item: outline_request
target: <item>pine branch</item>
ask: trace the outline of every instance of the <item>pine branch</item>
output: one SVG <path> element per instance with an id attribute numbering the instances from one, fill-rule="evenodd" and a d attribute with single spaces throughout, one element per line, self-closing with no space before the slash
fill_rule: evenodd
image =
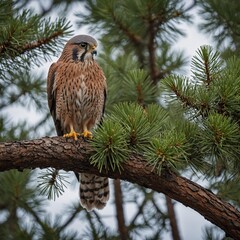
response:
<path id="1" fill-rule="evenodd" d="M 148 195 L 146 194 L 145 193 L 144 198 L 141 203 L 137 205 L 137 206 L 138 211 L 137 212 L 132 219 L 129 225 L 129 228 L 132 229 L 135 224 L 136 226 L 136 222 L 139 216 L 141 216 L 143 213 L 144 206 L 145 206 L 148 200 Z"/>
<path id="2" fill-rule="evenodd" d="M 135 34 L 126 26 L 119 20 L 117 18 L 114 13 L 113 11 L 112 13 L 112 19 L 113 21 L 118 27 L 129 39 L 132 43 L 138 46 L 142 44 L 142 40 L 141 37 Z"/>
<path id="3" fill-rule="evenodd" d="M 126 35 L 129 40 L 137 50 L 136 52 L 140 63 L 143 67 L 144 65 L 144 56 L 142 52 L 143 45 L 143 41 L 141 37 L 142 36 L 140 36 L 133 32 L 118 19 L 115 15 L 114 11 L 113 9 L 111 13 L 112 15 L 112 19 L 113 21 L 119 29 L 121 31 Z"/>
<path id="4" fill-rule="evenodd" d="M 61 37 L 65 34 L 65 30 L 59 30 L 52 33 L 52 34 L 46 37 L 40 38 L 35 41 L 31 42 L 21 46 L 14 45 L 9 41 L 10 42 L 5 42 L 0 45 L 0 54 L 4 54 L 5 52 L 9 51 L 10 47 L 13 51 L 15 51 L 10 54 L 7 54 L 12 57 L 15 57 L 22 54 L 23 54 L 27 52 L 31 52 L 32 51 L 30 50 L 42 48 L 40 47 L 44 46 L 44 48 L 46 44 L 52 43 L 52 41 L 58 39 L 56 38 Z M 12 53 L 12 56 L 11 55 Z"/>
<path id="5" fill-rule="evenodd" d="M 39 225 L 44 230 L 48 229 L 48 225 L 42 221 L 40 217 L 39 216 L 31 206 L 26 202 L 24 204 L 24 209 L 30 213 L 35 220 Z"/>
<path id="6" fill-rule="evenodd" d="M 0 143 L 0 171 L 4 171 L 12 169 L 37 168 L 44 168 L 51 167 L 68 171 L 83 172 L 87 172 L 98 175 L 111 177 L 129 181 L 165 194 L 171 198 L 178 201 L 202 214 L 205 218 L 221 228 L 231 237 L 237 239 L 240 235 L 240 213 L 231 205 L 221 200 L 211 192 L 197 184 L 168 170 L 163 170 L 160 176 L 147 165 L 143 157 L 136 155 L 131 155 L 123 164 L 123 170 L 121 174 L 117 171 L 108 170 L 108 172 L 104 171 L 99 173 L 98 169 L 90 164 L 89 159 L 93 153 L 93 149 L 91 148 L 89 143 L 82 141 L 72 142 L 60 137 L 46 138 L 28 141 L 21 141 Z"/>
<path id="7" fill-rule="evenodd" d="M 68 225 L 70 225 L 75 218 L 80 212 L 82 209 L 81 205 L 78 205 L 74 210 L 65 221 L 61 227 L 59 228 L 59 232 L 63 231 Z"/>
<path id="8" fill-rule="evenodd" d="M 30 65 L 33 64 L 39 65 L 42 59 L 48 59 L 50 55 L 56 53 L 60 45 L 66 36 L 70 35 L 71 32 L 70 27 L 70 22 L 67 22 L 66 19 L 59 19 L 52 23 L 50 18 L 48 19 L 42 18 L 38 15 L 33 15 L 29 10 L 25 10 L 21 13 L 7 22 L 5 27 L 1 31 L 2 37 L 0 43 L 0 68 L 2 71 L 0 75 L 4 78 L 6 74 L 2 73 L 4 71 L 12 70 L 17 70 L 22 67 L 25 69 L 29 69 Z"/>
<path id="9" fill-rule="evenodd" d="M 33 49 L 40 48 L 42 46 L 46 46 L 44 45 L 48 44 L 54 40 L 59 37 L 62 37 L 64 33 L 64 31 L 62 30 L 58 30 L 60 31 L 57 31 L 50 35 L 45 38 L 42 38 L 37 40 L 30 43 L 28 43 L 22 46 L 20 51 L 18 53 L 19 55 L 24 54 L 24 53 L 32 50 Z"/>
<path id="10" fill-rule="evenodd" d="M 192 0 L 194 1 L 190 4 L 192 5 L 190 5 L 186 8 L 184 12 L 187 12 L 191 10 L 195 7 L 196 7 L 197 3 L 197 0 Z"/>
<path id="11" fill-rule="evenodd" d="M 155 22 L 153 18 L 152 20 L 152 15 L 150 15 L 149 23 L 149 40 L 148 44 L 149 60 L 150 74 L 154 84 L 156 85 L 158 81 L 159 72 L 158 72 L 156 64 L 156 55 L 155 38 L 157 33 L 157 29 L 155 27 Z"/>
<path id="12" fill-rule="evenodd" d="M 198 110 L 199 110 L 199 106 L 195 103 L 196 101 L 193 97 L 192 91 L 193 92 L 192 88 L 190 86 L 189 81 L 187 78 L 183 78 L 179 76 L 175 75 L 172 75 L 167 77 L 161 82 L 163 86 L 163 87 L 169 90 L 175 94 L 177 100 L 178 99 L 185 107 L 192 108 Z"/>

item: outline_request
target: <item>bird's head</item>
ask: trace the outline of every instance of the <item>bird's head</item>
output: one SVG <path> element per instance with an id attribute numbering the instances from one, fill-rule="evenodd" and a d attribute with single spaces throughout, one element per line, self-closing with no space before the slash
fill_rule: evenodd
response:
<path id="1" fill-rule="evenodd" d="M 77 35 L 70 39 L 66 44 L 64 48 L 63 53 L 64 55 L 64 53 L 68 55 L 68 58 L 70 58 L 75 61 L 79 61 L 83 62 L 87 60 L 93 60 L 93 56 L 97 54 L 96 47 L 97 49 L 97 41 L 92 37 L 88 35 Z"/>

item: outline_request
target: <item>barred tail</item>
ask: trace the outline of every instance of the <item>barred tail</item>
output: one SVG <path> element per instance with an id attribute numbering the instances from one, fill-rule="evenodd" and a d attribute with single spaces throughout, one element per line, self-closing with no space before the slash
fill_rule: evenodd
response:
<path id="1" fill-rule="evenodd" d="M 90 211 L 94 208 L 100 209 L 104 208 L 109 198 L 109 183 L 108 178 L 104 177 L 100 177 L 93 174 L 80 173 L 80 199 L 81 205 L 89 211 Z"/>

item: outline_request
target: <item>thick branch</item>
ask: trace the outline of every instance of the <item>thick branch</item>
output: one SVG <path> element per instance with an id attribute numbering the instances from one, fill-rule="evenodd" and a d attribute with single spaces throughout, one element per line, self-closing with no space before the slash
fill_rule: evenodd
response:
<path id="1" fill-rule="evenodd" d="M 13 169 L 36 168 L 44 168 L 51 167 L 68 171 L 83 172 L 87 172 L 103 176 L 107 176 L 115 179 L 117 178 L 129 181 L 165 194 L 172 198 L 197 211 L 207 219 L 224 230 L 227 235 L 235 239 L 239 239 L 240 233 L 240 212 L 228 203 L 222 201 L 211 192 L 205 189 L 199 185 L 187 179 L 167 170 L 163 171 L 161 176 L 154 172 L 151 167 L 147 166 L 142 157 L 137 155 L 132 155 L 123 165 L 124 170 L 120 173 L 111 171 L 99 173 L 96 167 L 90 166 L 89 159 L 93 151 L 89 143 L 81 141 L 75 142 L 70 141 L 66 142 L 64 138 L 58 137 L 50 138 L 46 137 L 38 140 L 0 143 L 0 171 Z"/>

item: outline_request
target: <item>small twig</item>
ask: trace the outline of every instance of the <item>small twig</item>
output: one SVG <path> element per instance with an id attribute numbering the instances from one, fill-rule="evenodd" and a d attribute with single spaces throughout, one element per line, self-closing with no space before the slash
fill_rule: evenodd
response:
<path id="1" fill-rule="evenodd" d="M 121 188 L 120 181 L 121 180 L 117 179 L 115 180 L 114 181 L 114 190 L 115 200 L 116 212 L 118 225 L 119 235 L 120 233 L 120 238 L 121 240 L 125 240 L 128 239 L 128 232 L 127 228 L 125 224 L 125 219 L 123 207 L 122 191 Z"/>
<path id="2" fill-rule="evenodd" d="M 193 1 L 191 5 L 188 5 L 190 6 L 186 8 L 184 12 L 190 11 L 190 10 L 196 6 L 197 2 L 198 1 L 194 0 Z"/>
<path id="3" fill-rule="evenodd" d="M 70 224 L 72 223 L 72 222 L 80 211 L 81 211 L 82 207 L 80 205 L 79 203 L 79 205 L 75 210 L 65 222 L 59 229 L 60 232 L 64 229 Z"/>
<path id="4" fill-rule="evenodd" d="M 139 205 L 138 206 L 138 211 L 135 215 L 131 221 L 132 222 L 128 225 L 130 226 L 134 226 L 137 219 L 143 212 L 144 207 L 148 200 L 148 195 L 145 195 L 145 196 L 141 204 Z"/>
<path id="5" fill-rule="evenodd" d="M 171 227 L 172 239 L 175 240 L 181 240 L 178 227 L 175 213 L 174 208 L 174 206 L 172 202 L 171 198 L 169 198 L 169 197 L 165 195 L 166 197 L 166 202 L 168 213 L 169 218 Z"/>

